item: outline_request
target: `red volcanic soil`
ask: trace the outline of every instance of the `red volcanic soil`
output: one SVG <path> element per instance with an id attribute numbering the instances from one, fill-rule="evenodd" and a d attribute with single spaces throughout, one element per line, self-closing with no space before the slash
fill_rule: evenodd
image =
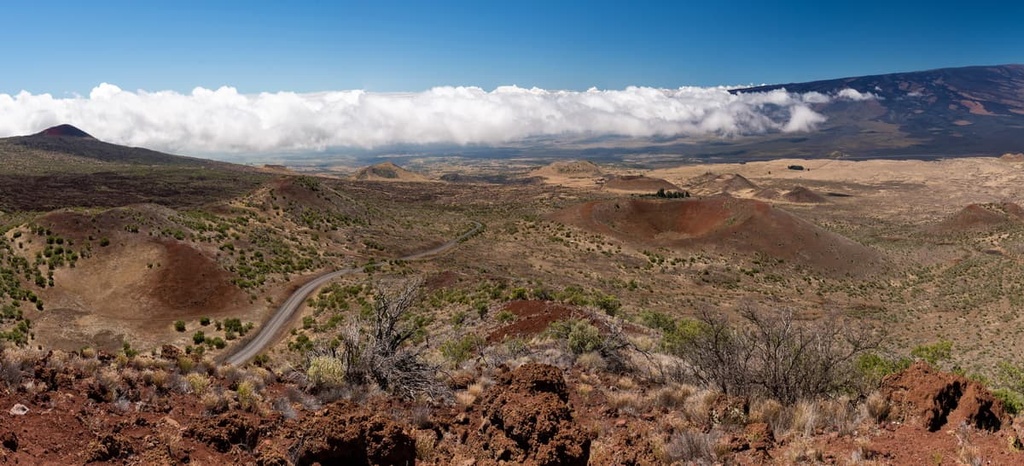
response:
<path id="1" fill-rule="evenodd" d="M 965 230 L 987 229 L 1012 223 L 1024 222 L 1024 209 L 1011 201 L 998 204 L 970 204 L 952 216 L 937 225 L 936 229 L 941 232 L 949 232 L 953 233 Z"/>
<path id="2" fill-rule="evenodd" d="M 785 201 L 796 203 L 810 203 L 815 204 L 822 203 L 826 203 L 827 201 L 822 195 L 808 188 L 802 186 L 798 186 L 793 189 L 782 196 Z"/>
<path id="3" fill-rule="evenodd" d="M 761 201 L 718 196 L 704 199 L 670 200 L 628 199 L 591 202 L 560 211 L 552 215 L 554 220 L 577 226 L 596 233 L 612 236 L 639 246 L 656 246 L 676 248 L 713 248 L 724 252 L 735 251 L 760 253 L 827 272 L 858 275 L 877 270 L 883 261 L 879 253 L 840 235 L 828 231 L 783 210 Z"/>
<path id="4" fill-rule="evenodd" d="M 683 191 L 679 187 L 663 179 L 647 177 L 642 175 L 613 176 L 604 183 L 604 188 L 613 190 L 630 191 L 655 192 L 661 189 L 668 191 Z"/>
<path id="5" fill-rule="evenodd" d="M 516 316 L 516 320 L 491 332 L 487 337 L 487 343 L 495 343 L 511 337 L 527 337 L 539 334 L 547 329 L 552 322 L 569 319 L 574 312 L 570 307 L 556 303 L 538 300 L 519 300 L 507 303 L 500 311 L 510 311 Z"/>
<path id="6" fill-rule="evenodd" d="M 245 301 L 245 294 L 231 282 L 232 276 L 211 259 L 187 244 L 177 241 L 161 241 L 164 251 L 166 263 L 161 265 L 151 284 L 153 297 L 163 304 L 166 310 L 176 316 L 197 316 L 208 312 L 212 309 L 223 309 L 235 306 Z"/>
<path id="7" fill-rule="evenodd" d="M 63 124 L 49 128 L 37 134 L 38 135 L 60 137 L 91 138 L 94 138 L 87 133 L 69 124 Z"/>

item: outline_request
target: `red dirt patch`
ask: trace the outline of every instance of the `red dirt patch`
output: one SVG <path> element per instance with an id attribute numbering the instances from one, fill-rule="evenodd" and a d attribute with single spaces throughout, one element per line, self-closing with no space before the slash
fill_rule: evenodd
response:
<path id="1" fill-rule="evenodd" d="M 828 231 L 762 201 L 717 196 L 703 199 L 667 200 L 630 199 L 591 202 L 560 211 L 552 215 L 552 219 L 642 246 L 655 246 L 677 248 L 715 248 L 725 251 L 755 252 L 833 273 L 859 275 L 877 271 L 882 262 L 881 254 L 840 235 Z"/>
<path id="2" fill-rule="evenodd" d="M 218 266 L 216 262 L 184 243 L 176 241 L 162 241 L 165 263 L 161 265 L 158 273 L 152 283 L 153 297 L 177 315 L 190 316 L 227 308 L 245 299 L 242 291 L 232 284 L 230 274 Z"/>
<path id="3" fill-rule="evenodd" d="M 570 307 L 560 304 L 547 301 L 533 300 L 511 301 L 501 308 L 501 311 L 510 311 L 516 316 L 516 321 L 492 331 L 487 337 L 487 343 L 495 343 L 511 337 L 524 337 L 540 334 L 548 328 L 552 322 L 569 319 L 574 312 Z"/>

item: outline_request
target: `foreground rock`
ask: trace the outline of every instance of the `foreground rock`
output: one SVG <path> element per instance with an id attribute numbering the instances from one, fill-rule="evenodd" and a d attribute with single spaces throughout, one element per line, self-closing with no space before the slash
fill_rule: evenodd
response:
<path id="1" fill-rule="evenodd" d="M 465 439 L 464 445 L 458 446 L 456 456 L 470 463 L 481 465 L 491 464 L 562 465 L 587 465 L 590 457 L 591 435 L 575 422 L 573 410 L 569 403 L 569 393 L 561 370 L 553 366 L 530 363 L 500 375 L 495 386 L 486 393 L 465 427 L 456 430 L 457 437 Z"/>
<path id="2" fill-rule="evenodd" d="M 962 376 L 937 371 L 923 362 L 918 362 L 905 371 L 886 378 L 881 389 L 892 406 L 891 419 L 918 425 L 934 432 L 946 426 L 958 426 L 963 423 L 978 429 L 997 431 L 1010 420 L 1001 401 L 995 398 L 987 389 L 977 382 L 969 380 Z"/>

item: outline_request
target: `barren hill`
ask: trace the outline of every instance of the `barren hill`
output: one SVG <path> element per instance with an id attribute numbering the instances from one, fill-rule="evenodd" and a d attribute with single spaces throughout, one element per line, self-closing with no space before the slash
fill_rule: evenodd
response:
<path id="1" fill-rule="evenodd" d="M 352 179 L 366 181 L 388 181 L 419 182 L 428 181 L 428 178 L 420 174 L 405 169 L 391 162 L 385 162 L 360 169 L 352 176 Z"/>
<path id="2" fill-rule="evenodd" d="M 757 190 L 758 186 L 740 174 L 730 173 L 718 175 L 709 172 L 692 179 L 687 183 L 694 189 L 705 194 L 732 193 L 750 190 Z"/>
<path id="3" fill-rule="evenodd" d="M 547 177 L 556 176 L 574 178 L 594 178 L 602 176 L 602 172 L 598 166 L 592 162 L 587 160 L 569 160 L 565 161 L 557 161 L 543 167 L 537 169 L 531 172 L 529 176 L 536 176 Z"/>
<path id="4" fill-rule="evenodd" d="M 970 204 L 937 225 L 935 229 L 940 232 L 953 233 L 969 230 L 987 229 L 1014 223 L 1024 223 L 1024 210 L 1018 204 L 1011 202 L 1002 203 Z"/>
<path id="5" fill-rule="evenodd" d="M 792 214 L 760 201 L 725 197 L 714 198 L 667 201 L 633 199 L 591 202 L 560 211 L 553 215 L 554 220 L 575 225 L 593 232 L 611 236 L 642 246 L 658 246 L 678 248 L 710 248 L 722 251 L 756 252 L 831 273 L 860 275 L 876 270 L 883 263 L 879 253 L 840 235 L 825 230 Z"/>
<path id="6" fill-rule="evenodd" d="M 808 203 L 813 204 L 826 203 L 827 201 L 822 195 L 804 186 L 798 186 L 782 195 L 783 199 L 789 202 L 798 203 Z"/>

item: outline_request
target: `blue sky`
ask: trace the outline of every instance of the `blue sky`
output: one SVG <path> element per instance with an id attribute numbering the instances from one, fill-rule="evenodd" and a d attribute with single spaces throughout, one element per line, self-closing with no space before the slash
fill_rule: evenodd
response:
<path id="1" fill-rule="evenodd" d="M 5 4 L 0 49 L 5 65 L 0 77 L 0 93 L 86 94 L 102 81 L 128 89 L 189 91 L 195 87 L 233 86 L 243 93 L 359 89 L 382 92 L 419 91 L 441 85 L 470 85 L 490 89 L 500 85 L 554 89 L 621 89 L 631 85 L 667 87 L 790 82 L 952 66 L 1024 62 L 1023 6 L 1018 2 L 945 2 L 715 1 L 627 2 L 487 1 L 465 2 L 407 1 L 323 2 L 51 1 L 42 3 L 14 2 Z"/>
<path id="2" fill-rule="evenodd" d="M 510 145 L 537 138 L 650 137 L 729 137 L 754 134 L 816 131 L 827 119 L 818 105 L 834 100 L 874 99 L 868 89 L 836 89 L 824 94 L 775 93 L 737 96 L 715 86 L 791 82 L 979 64 L 1024 63 L 1024 33 L 1019 32 L 1024 5 L 977 0 L 965 6 L 936 2 L 728 1 L 616 2 L 600 1 L 360 1 L 356 2 L 76 1 L 53 0 L 43 3 L 11 2 L 4 5 L 0 32 L 0 137 L 33 133 L 57 124 L 70 123 L 106 141 L 189 155 L 211 156 L 328 153 L 406 146 Z"/>

